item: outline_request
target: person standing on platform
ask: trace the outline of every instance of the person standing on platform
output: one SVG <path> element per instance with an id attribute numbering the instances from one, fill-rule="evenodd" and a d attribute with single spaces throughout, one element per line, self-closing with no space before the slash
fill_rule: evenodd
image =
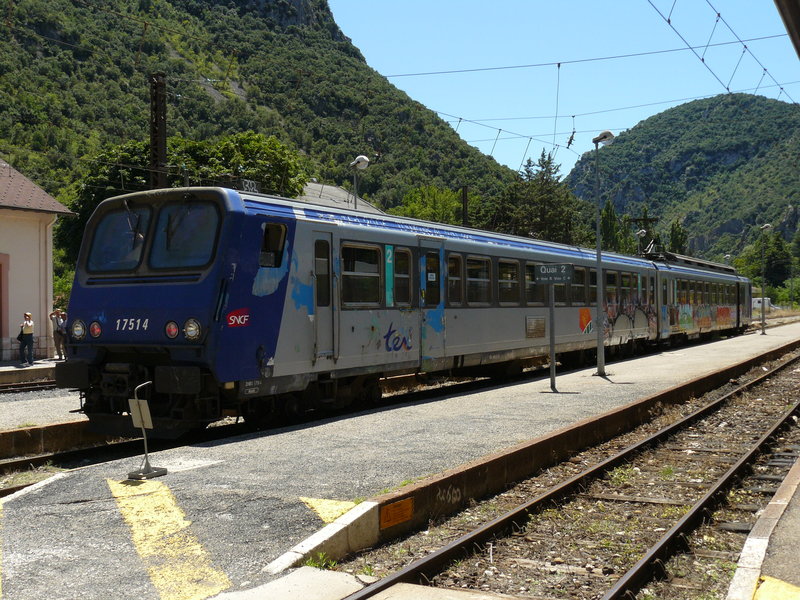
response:
<path id="1" fill-rule="evenodd" d="M 66 354 L 66 312 L 57 309 L 48 315 L 53 325 L 53 336 L 55 348 L 59 360 L 63 359 Z"/>
<path id="2" fill-rule="evenodd" d="M 24 315 L 24 320 L 20 325 L 21 331 L 20 336 L 20 360 L 23 367 L 31 366 L 33 363 L 34 323 L 31 313 L 27 312 Z"/>

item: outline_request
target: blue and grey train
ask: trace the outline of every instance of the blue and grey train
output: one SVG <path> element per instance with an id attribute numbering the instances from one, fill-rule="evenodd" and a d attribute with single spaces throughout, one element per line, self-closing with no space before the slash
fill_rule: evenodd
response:
<path id="1" fill-rule="evenodd" d="M 56 366 L 57 385 L 81 391 L 81 408 L 96 431 L 125 434 L 132 431 L 128 400 L 142 383 L 140 397 L 147 398 L 156 435 L 176 435 L 234 414 L 259 423 L 280 415 L 379 399 L 381 378 L 399 374 L 512 372 L 549 355 L 549 327 L 555 327 L 557 354 L 565 361 L 596 351 L 596 256 L 593 250 L 477 230 L 226 189 L 197 187 L 132 193 L 103 201 L 89 220 L 79 256 L 69 308 L 68 360 Z M 635 345 L 742 332 L 751 321 L 750 283 L 730 267 L 672 255 L 640 257 L 603 252 L 604 338 L 609 351 L 624 350 Z M 570 263 L 575 269 L 570 283 L 553 284 L 555 322 L 549 322 L 549 288 L 536 281 L 536 265 Z"/>

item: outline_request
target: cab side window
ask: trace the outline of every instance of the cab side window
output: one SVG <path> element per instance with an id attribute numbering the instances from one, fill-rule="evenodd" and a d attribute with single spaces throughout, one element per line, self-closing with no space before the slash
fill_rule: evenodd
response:
<path id="1" fill-rule="evenodd" d="M 286 238 L 286 226 L 274 223 L 267 223 L 263 225 L 263 233 L 262 244 L 259 256 L 259 266 L 275 268 L 281 266 Z"/>

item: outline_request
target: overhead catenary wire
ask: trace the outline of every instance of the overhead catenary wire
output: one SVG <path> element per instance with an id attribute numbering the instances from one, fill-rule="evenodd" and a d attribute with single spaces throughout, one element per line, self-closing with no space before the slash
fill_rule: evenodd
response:
<path id="1" fill-rule="evenodd" d="M 403 73 L 383 75 L 387 78 L 416 77 L 471 73 L 493 71 L 538 68 L 549 67 L 561 64 L 572 64 L 616 60 L 663 54 L 683 52 L 690 50 L 695 50 L 700 47 L 688 47 L 678 48 L 594 57 L 570 60 L 564 60 L 525 64 L 488 67 L 482 67 L 459 69 L 419 72 Z M 777 34 L 750 38 L 743 41 L 750 42 L 780 38 L 786 38 L 789 34 Z M 733 45 L 739 43 L 735 41 L 728 41 L 714 44 L 710 47 Z"/>

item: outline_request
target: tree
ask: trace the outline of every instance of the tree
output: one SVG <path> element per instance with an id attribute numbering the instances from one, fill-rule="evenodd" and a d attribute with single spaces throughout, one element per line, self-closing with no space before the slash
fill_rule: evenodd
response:
<path id="1" fill-rule="evenodd" d="M 561 179 L 559 175 L 559 166 L 555 164 L 552 154 L 542 153 L 536 165 L 529 159 L 515 181 L 504 190 L 488 224 L 488 228 L 507 233 L 568 244 L 587 244 L 591 236 L 583 223 L 582 213 L 585 208 L 584 203 L 575 196 Z"/>
<path id="2" fill-rule="evenodd" d="M 685 254 L 688 242 L 688 235 L 677 218 L 670 224 L 668 251 L 678 254 Z"/>
<path id="3" fill-rule="evenodd" d="M 252 132 L 244 132 L 206 142 L 197 142 L 178 137 L 168 139 L 167 164 L 171 165 L 168 177 L 168 187 L 179 187 L 185 185 L 226 185 L 233 179 L 245 178 L 259 182 L 263 192 L 280 193 L 289 197 L 300 195 L 307 179 L 298 154 L 276 139 Z M 108 149 L 96 156 L 87 174 L 65 194 L 65 203 L 78 217 L 60 221 L 55 233 L 56 245 L 63 250 L 63 265 L 74 265 L 77 259 L 84 230 L 88 219 L 102 200 L 119 194 L 149 189 L 149 146 L 147 142 L 129 142 Z"/>
<path id="4" fill-rule="evenodd" d="M 450 224 L 462 224 L 462 200 L 461 192 L 429 185 L 411 190 L 404 195 L 401 205 L 387 211 L 391 214 Z M 468 197 L 468 212 L 471 216 L 479 202 L 479 197 L 471 193 Z"/>

